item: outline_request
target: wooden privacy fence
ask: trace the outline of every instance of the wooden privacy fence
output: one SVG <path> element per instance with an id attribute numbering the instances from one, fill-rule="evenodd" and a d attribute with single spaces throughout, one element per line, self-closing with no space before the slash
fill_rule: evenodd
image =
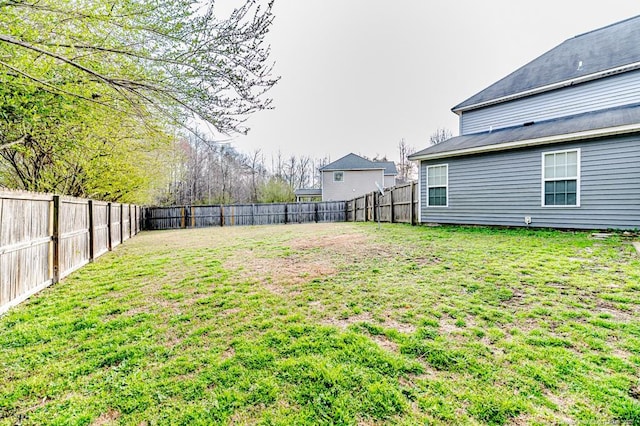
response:
<path id="1" fill-rule="evenodd" d="M 299 223 L 359 221 L 374 221 L 417 224 L 418 208 L 417 185 L 413 182 L 408 184 L 395 187 L 385 191 L 384 195 L 377 193 L 369 193 L 355 199 L 347 201 L 259 204 L 153 207 L 143 208 L 143 222 L 145 230 L 158 230 L 196 228 L 218 226 L 263 225 Z"/>
<path id="2" fill-rule="evenodd" d="M 346 221 L 376 221 L 394 223 L 409 223 L 414 226 L 418 221 L 418 201 L 417 186 L 414 181 L 410 183 L 394 187 L 385 191 L 383 195 L 378 192 L 369 193 L 355 199 L 347 202 Z"/>
<path id="3" fill-rule="evenodd" d="M 58 281 L 113 248 L 140 231 L 141 208 L 135 205 L 100 202 L 91 200 L 23 192 L 0 192 L 0 313 L 21 302 L 33 294 Z"/>
<path id="4" fill-rule="evenodd" d="M 219 226 L 263 225 L 297 223 L 338 222 L 345 221 L 346 215 L 346 201 L 336 201 L 334 202 L 280 203 L 270 204 L 248 204 L 193 206 L 148 207 L 143 210 L 143 217 L 144 229 L 151 230 L 180 229 Z"/>

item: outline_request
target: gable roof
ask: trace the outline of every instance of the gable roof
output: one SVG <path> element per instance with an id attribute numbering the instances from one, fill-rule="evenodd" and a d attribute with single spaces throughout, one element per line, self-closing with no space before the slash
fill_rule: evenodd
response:
<path id="1" fill-rule="evenodd" d="M 612 74 L 608 71 L 616 73 L 640 68 L 640 15 L 569 39 L 468 99 L 452 108 L 456 113 L 509 99 L 562 87 L 568 85 L 603 77 Z"/>
<path id="2" fill-rule="evenodd" d="M 495 131 L 458 136 L 429 147 L 409 156 L 409 160 L 424 160 L 475 154 L 494 151 L 570 141 L 583 139 L 640 132 L 640 105 L 634 105 L 603 110 L 535 123 L 528 126 L 518 126 Z"/>
<path id="3" fill-rule="evenodd" d="M 375 163 L 371 161 L 352 153 L 351 153 L 319 169 L 321 171 L 357 170 L 384 169 L 386 170 L 386 166 L 379 163 Z"/>
<path id="4" fill-rule="evenodd" d="M 386 176 L 394 176 L 398 174 L 396 166 L 394 162 L 390 161 L 381 161 L 377 162 L 372 162 L 376 165 L 382 166 L 385 169 L 384 174 Z"/>

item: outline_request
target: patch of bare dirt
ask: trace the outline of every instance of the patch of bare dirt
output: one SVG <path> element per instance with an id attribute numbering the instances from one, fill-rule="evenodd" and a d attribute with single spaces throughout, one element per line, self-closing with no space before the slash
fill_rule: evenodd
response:
<path id="1" fill-rule="evenodd" d="M 333 250 L 352 249 L 361 247 L 366 240 L 366 236 L 362 234 L 351 233 L 349 234 L 328 235 L 308 236 L 303 237 L 291 241 L 291 248 L 298 250 L 307 250 L 317 248 L 330 248 Z"/>
<path id="2" fill-rule="evenodd" d="M 252 253 L 248 252 L 238 256 L 232 261 L 227 262 L 225 267 L 239 271 L 240 278 L 258 281 L 270 292 L 281 295 L 291 295 L 296 285 L 336 273 L 337 269 L 329 260 L 318 258 L 311 258 L 295 255 L 283 258 L 266 258 L 256 257 Z"/>
<path id="3" fill-rule="evenodd" d="M 235 349 L 232 347 L 228 347 L 220 356 L 221 360 L 225 360 L 234 356 L 235 354 Z"/>
<path id="4" fill-rule="evenodd" d="M 385 336 L 379 335 L 375 335 L 370 337 L 379 346 L 384 349 L 392 352 L 399 353 L 399 345 L 396 343 L 392 341 Z"/>
<path id="5" fill-rule="evenodd" d="M 106 412 L 101 414 L 98 418 L 91 423 L 92 426 L 102 426 L 111 424 L 115 424 L 117 420 L 120 416 L 120 412 L 113 409 L 111 409 Z"/>
<path id="6" fill-rule="evenodd" d="M 323 324 L 337 327 L 345 329 L 350 325 L 363 322 L 367 322 L 374 323 L 372 315 L 368 311 L 360 314 L 348 317 L 349 318 L 327 318 L 322 321 Z"/>
<path id="7" fill-rule="evenodd" d="M 363 313 L 345 318 L 327 318 L 322 321 L 325 325 L 329 325 L 338 327 L 344 329 L 350 325 L 365 322 L 375 324 L 387 329 L 394 329 L 402 333 L 411 334 L 416 331 L 416 327 L 411 324 L 399 322 L 393 319 L 388 317 L 383 320 L 375 319 L 372 316 L 370 312 L 363 312 Z"/>

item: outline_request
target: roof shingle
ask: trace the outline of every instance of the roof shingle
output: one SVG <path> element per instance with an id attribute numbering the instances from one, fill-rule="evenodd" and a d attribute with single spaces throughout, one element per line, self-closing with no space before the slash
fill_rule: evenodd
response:
<path id="1" fill-rule="evenodd" d="M 478 93 L 452 108 L 453 111 L 459 111 L 480 104 L 562 82 L 617 68 L 640 61 L 640 15 L 620 22 L 595 30 L 571 38 Z"/>

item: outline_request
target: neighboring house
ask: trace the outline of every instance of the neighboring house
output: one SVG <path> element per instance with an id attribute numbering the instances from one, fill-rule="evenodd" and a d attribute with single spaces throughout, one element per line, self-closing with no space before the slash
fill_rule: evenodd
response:
<path id="1" fill-rule="evenodd" d="M 397 172 L 394 162 L 377 162 L 371 161 L 352 153 L 351 153 L 321 168 L 322 196 L 322 201 L 350 200 L 366 193 L 377 191 L 377 185 L 384 187 L 391 187 L 395 186 L 395 179 Z"/>
<path id="2" fill-rule="evenodd" d="M 461 135 L 419 151 L 408 158 L 419 162 L 420 222 L 525 226 L 593 229 L 620 228 L 640 228 L 640 16 L 638 16 L 570 39 L 453 108 L 459 116 Z"/>
<path id="3" fill-rule="evenodd" d="M 306 188 L 302 189 L 296 189 L 294 192 L 296 198 L 296 202 L 311 202 L 318 201 L 322 199 L 322 190 L 313 188 Z"/>

